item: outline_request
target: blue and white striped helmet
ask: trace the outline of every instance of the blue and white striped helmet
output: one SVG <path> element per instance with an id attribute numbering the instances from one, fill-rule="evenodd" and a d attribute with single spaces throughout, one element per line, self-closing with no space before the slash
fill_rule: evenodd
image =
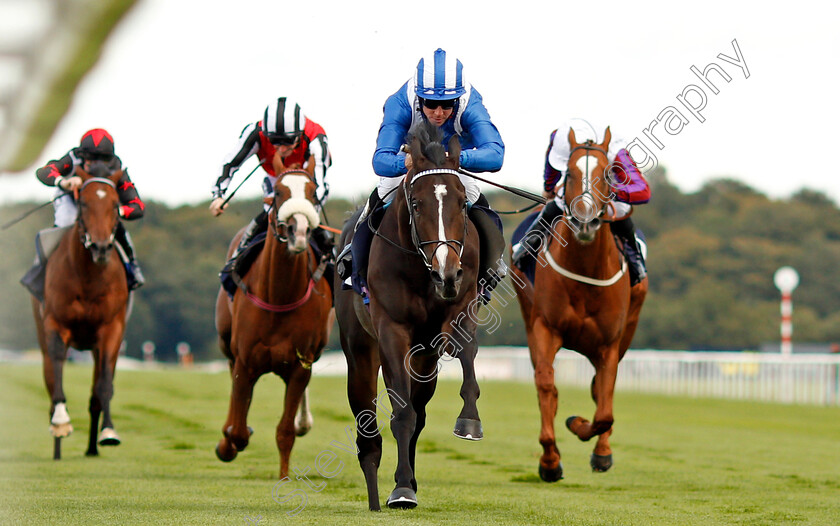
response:
<path id="1" fill-rule="evenodd" d="M 448 55 L 443 49 L 439 48 L 432 54 L 421 58 L 417 66 L 415 77 L 415 92 L 420 98 L 435 100 L 449 100 L 457 98 L 465 93 L 462 63 L 456 57 Z"/>

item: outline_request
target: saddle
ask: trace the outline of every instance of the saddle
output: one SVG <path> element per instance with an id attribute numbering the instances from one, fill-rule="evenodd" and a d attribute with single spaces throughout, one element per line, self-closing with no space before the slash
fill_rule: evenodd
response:
<path id="1" fill-rule="evenodd" d="M 247 273 L 264 247 L 268 232 L 262 232 L 254 236 L 252 240 L 240 253 L 236 258 L 227 262 L 219 274 L 222 286 L 232 300 L 238 288 L 243 287 L 242 279 Z M 318 279 L 323 276 L 331 285 L 332 281 L 333 265 L 329 262 L 325 262 L 323 271 L 317 275 Z M 318 260 L 323 260 L 325 255 L 329 258 L 330 254 L 324 254 L 315 239 L 310 239 L 310 245 L 313 249 Z"/>

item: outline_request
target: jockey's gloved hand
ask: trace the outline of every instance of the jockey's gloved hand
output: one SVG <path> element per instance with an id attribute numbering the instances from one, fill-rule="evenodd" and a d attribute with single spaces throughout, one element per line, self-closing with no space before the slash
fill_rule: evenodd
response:
<path id="1" fill-rule="evenodd" d="M 81 187 L 82 183 L 81 177 L 77 176 L 72 176 L 70 177 L 62 177 L 58 182 L 59 187 L 64 190 L 69 192 L 77 189 Z"/>

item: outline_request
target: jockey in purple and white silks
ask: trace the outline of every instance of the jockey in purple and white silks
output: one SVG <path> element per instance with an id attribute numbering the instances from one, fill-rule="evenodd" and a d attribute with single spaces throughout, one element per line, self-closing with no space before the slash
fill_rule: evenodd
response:
<path id="1" fill-rule="evenodd" d="M 442 129 L 444 148 L 453 136 L 457 136 L 461 146 L 459 161 L 461 169 L 477 172 L 495 172 L 501 169 L 504 158 L 504 144 L 484 105 L 481 94 L 464 79 L 462 62 L 441 48 L 421 58 L 413 76 L 385 101 L 384 112 L 373 157 L 374 172 L 379 176 L 379 182 L 357 224 L 352 246 L 353 270 L 364 278 L 372 235 L 366 221 L 367 216 L 384 202 L 389 205 L 395 192 L 412 166 L 411 155 L 401 151 L 413 127 L 424 119 Z M 486 261 L 481 261 L 479 271 L 479 288 L 485 300 L 489 300 L 489 293 L 505 272 L 501 257 L 504 247 L 500 221 L 472 177 L 462 175 L 461 180 L 465 187 L 470 217 L 477 228 L 482 245 L 490 247 Z"/>
<path id="2" fill-rule="evenodd" d="M 537 249 L 537 240 L 547 235 L 547 231 L 566 208 L 563 192 L 568 162 L 571 152 L 567 136 L 569 128 L 574 130 L 577 142 L 589 140 L 600 144 L 603 140 L 606 127 L 576 118 L 563 123 L 551 133 L 545 160 L 543 197 L 550 200 L 533 222 L 522 240 L 513 247 L 512 262 L 518 266 L 526 254 L 533 254 Z M 623 183 L 619 185 L 611 184 L 611 202 L 616 218 L 624 218 L 611 223 L 611 232 L 623 239 L 625 252 L 630 264 L 631 285 L 635 285 L 646 276 L 644 248 L 637 238 L 635 227 L 630 216 L 632 206 L 647 203 L 650 198 L 650 187 L 627 150 L 628 140 L 611 130 L 611 140 L 606 154 L 611 165 L 612 177 Z"/>

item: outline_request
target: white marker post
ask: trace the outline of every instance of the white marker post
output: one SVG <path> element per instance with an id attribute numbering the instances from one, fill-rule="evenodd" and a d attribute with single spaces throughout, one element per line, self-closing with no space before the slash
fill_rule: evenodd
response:
<path id="1" fill-rule="evenodd" d="M 774 282 L 776 286 L 781 292 L 781 355 L 786 358 L 792 355 L 792 313 L 793 309 L 791 296 L 794 289 L 798 286 L 799 280 L 799 275 L 792 267 L 786 266 L 778 269 L 774 275 Z"/>

